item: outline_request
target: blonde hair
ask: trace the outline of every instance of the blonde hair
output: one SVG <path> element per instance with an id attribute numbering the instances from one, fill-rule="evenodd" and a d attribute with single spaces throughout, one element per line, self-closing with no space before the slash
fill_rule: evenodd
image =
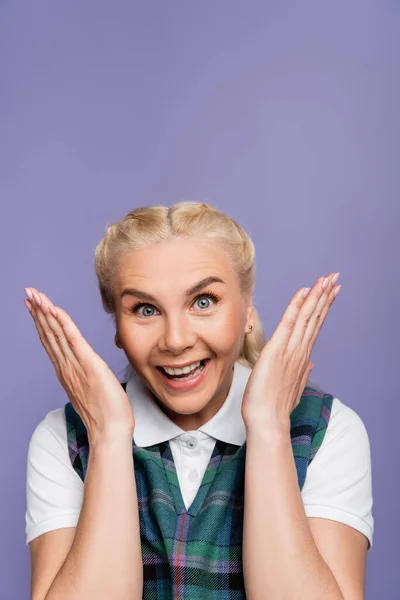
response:
<path id="1" fill-rule="evenodd" d="M 95 268 L 104 310 L 115 318 L 115 303 L 114 299 L 115 281 L 114 275 L 117 271 L 119 262 L 126 253 L 163 242 L 172 238 L 183 237 L 216 244 L 226 251 L 238 276 L 242 294 L 251 297 L 255 287 L 255 250 L 254 245 L 248 234 L 231 218 L 209 204 L 199 202 L 183 201 L 168 207 L 159 205 L 140 207 L 128 213 L 122 220 L 107 227 L 104 237 L 95 248 Z M 244 341 L 237 361 L 249 368 L 253 367 L 265 343 L 265 338 L 261 319 L 254 307 L 254 327 L 252 333 L 244 336 Z"/>

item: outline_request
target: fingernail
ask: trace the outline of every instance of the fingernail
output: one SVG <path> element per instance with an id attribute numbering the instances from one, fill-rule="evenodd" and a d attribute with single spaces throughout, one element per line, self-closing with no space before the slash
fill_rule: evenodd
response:
<path id="1" fill-rule="evenodd" d="M 337 281 L 340 275 L 340 272 L 339 272 L 335 274 L 332 279 L 332 283 L 335 284 Z"/>
<path id="2" fill-rule="evenodd" d="M 341 285 L 337 286 L 334 290 L 334 296 L 336 297 L 338 294 L 341 288 Z"/>
<path id="3" fill-rule="evenodd" d="M 327 285 L 328 286 L 330 278 L 329 280 L 329 277 L 327 277 L 323 283 L 322 288 L 325 289 L 326 289 Z"/>
<path id="4" fill-rule="evenodd" d="M 24 290 L 30 301 L 32 298 L 32 293 L 28 288 L 24 288 Z"/>
<path id="5" fill-rule="evenodd" d="M 24 299 L 24 303 L 27 308 L 29 311 L 30 313 L 32 309 L 29 299 L 28 301 L 28 299 Z"/>
<path id="6" fill-rule="evenodd" d="M 51 313 L 52 313 L 54 317 L 57 317 L 57 313 L 53 306 L 50 306 L 49 309 Z"/>
<path id="7" fill-rule="evenodd" d="M 305 288 L 303 291 L 303 297 L 305 298 L 308 294 L 309 293 L 311 288 Z"/>
<path id="8" fill-rule="evenodd" d="M 42 303 L 40 298 L 38 294 L 36 293 L 33 294 L 33 295 L 38 305 L 41 306 L 41 302 Z"/>

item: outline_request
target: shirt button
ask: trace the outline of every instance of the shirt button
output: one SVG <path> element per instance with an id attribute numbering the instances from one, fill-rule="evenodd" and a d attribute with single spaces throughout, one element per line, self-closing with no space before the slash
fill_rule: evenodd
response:
<path id="1" fill-rule="evenodd" d="M 193 482 L 197 480 L 198 479 L 198 475 L 196 470 L 192 470 L 189 474 L 189 480 Z"/>
<path id="2" fill-rule="evenodd" d="M 189 438 L 187 442 L 187 446 L 190 448 L 195 448 L 197 445 L 197 440 L 195 438 L 191 437 L 192 438 Z"/>

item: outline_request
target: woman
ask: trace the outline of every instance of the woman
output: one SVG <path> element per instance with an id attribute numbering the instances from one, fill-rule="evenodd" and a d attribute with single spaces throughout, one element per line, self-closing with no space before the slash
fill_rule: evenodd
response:
<path id="1" fill-rule="evenodd" d="M 114 317 L 116 345 L 123 350 L 130 364 L 122 386 L 101 358 L 89 346 L 67 314 L 34 288 L 26 288 L 26 302 L 46 351 L 70 400 L 64 408 L 49 412 L 33 433 L 28 454 L 26 532 L 31 551 L 33 599 L 235 598 L 361 598 L 363 594 L 366 552 L 372 541 L 372 500 L 368 435 L 359 416 L 342 402 L 308 383 L 311 351 L 327 314 L 341 286 L 336 285 L 339 273 L 319 278 L 313 286 L 296 292 L 268 344 L 252 300 L 255 281 L 254 245 L 236 222 L 208 204 L 181 201 L 170 208 L 155 206 L 136 209 L 110 227 L 96 249 L 96 270 L 104 309 Z"/>

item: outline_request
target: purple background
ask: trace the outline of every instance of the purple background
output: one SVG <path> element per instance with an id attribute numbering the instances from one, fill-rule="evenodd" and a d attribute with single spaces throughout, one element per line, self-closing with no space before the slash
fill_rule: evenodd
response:
<path id="1" fill-rule="evenodd" d="M 2 2 L 0 10 L 0 176 L 2 211 L 2 331 L 1 540 L 0 575 L 2 599 L 20 600 L 29 596 L 30 565 L 24 530 L 26 458 L 30 435 L 47 412 L 68 401 L 23 304 L 25 286 L 36 286 L 69 313 L 96 350 L 119 377 L 127 361 L 114 344 L 110 319 L 102 310 L 94 272 L 93 251 L 107 224 L 120 219 L 135 206 L 191 199 L 209 201 L 238 220 L 251 235 L 257 247 L 258 281 L 254 300 L 270 336 L 296 288 L 313 284 L 318 276 L 339 269 L 343 288 L 315 345 L 313 379 L 359 413 L 369 432 L 372 455 L 375 530 L 374 546 L 367 556 L 367 599 L 398 599 L 399 475 L 395 443 L 398 427 L 399 246 L 396 237 L 399 220 L 400 4 L 388 1 L 286 2 L 187 2 L 93 2 Z"/>

